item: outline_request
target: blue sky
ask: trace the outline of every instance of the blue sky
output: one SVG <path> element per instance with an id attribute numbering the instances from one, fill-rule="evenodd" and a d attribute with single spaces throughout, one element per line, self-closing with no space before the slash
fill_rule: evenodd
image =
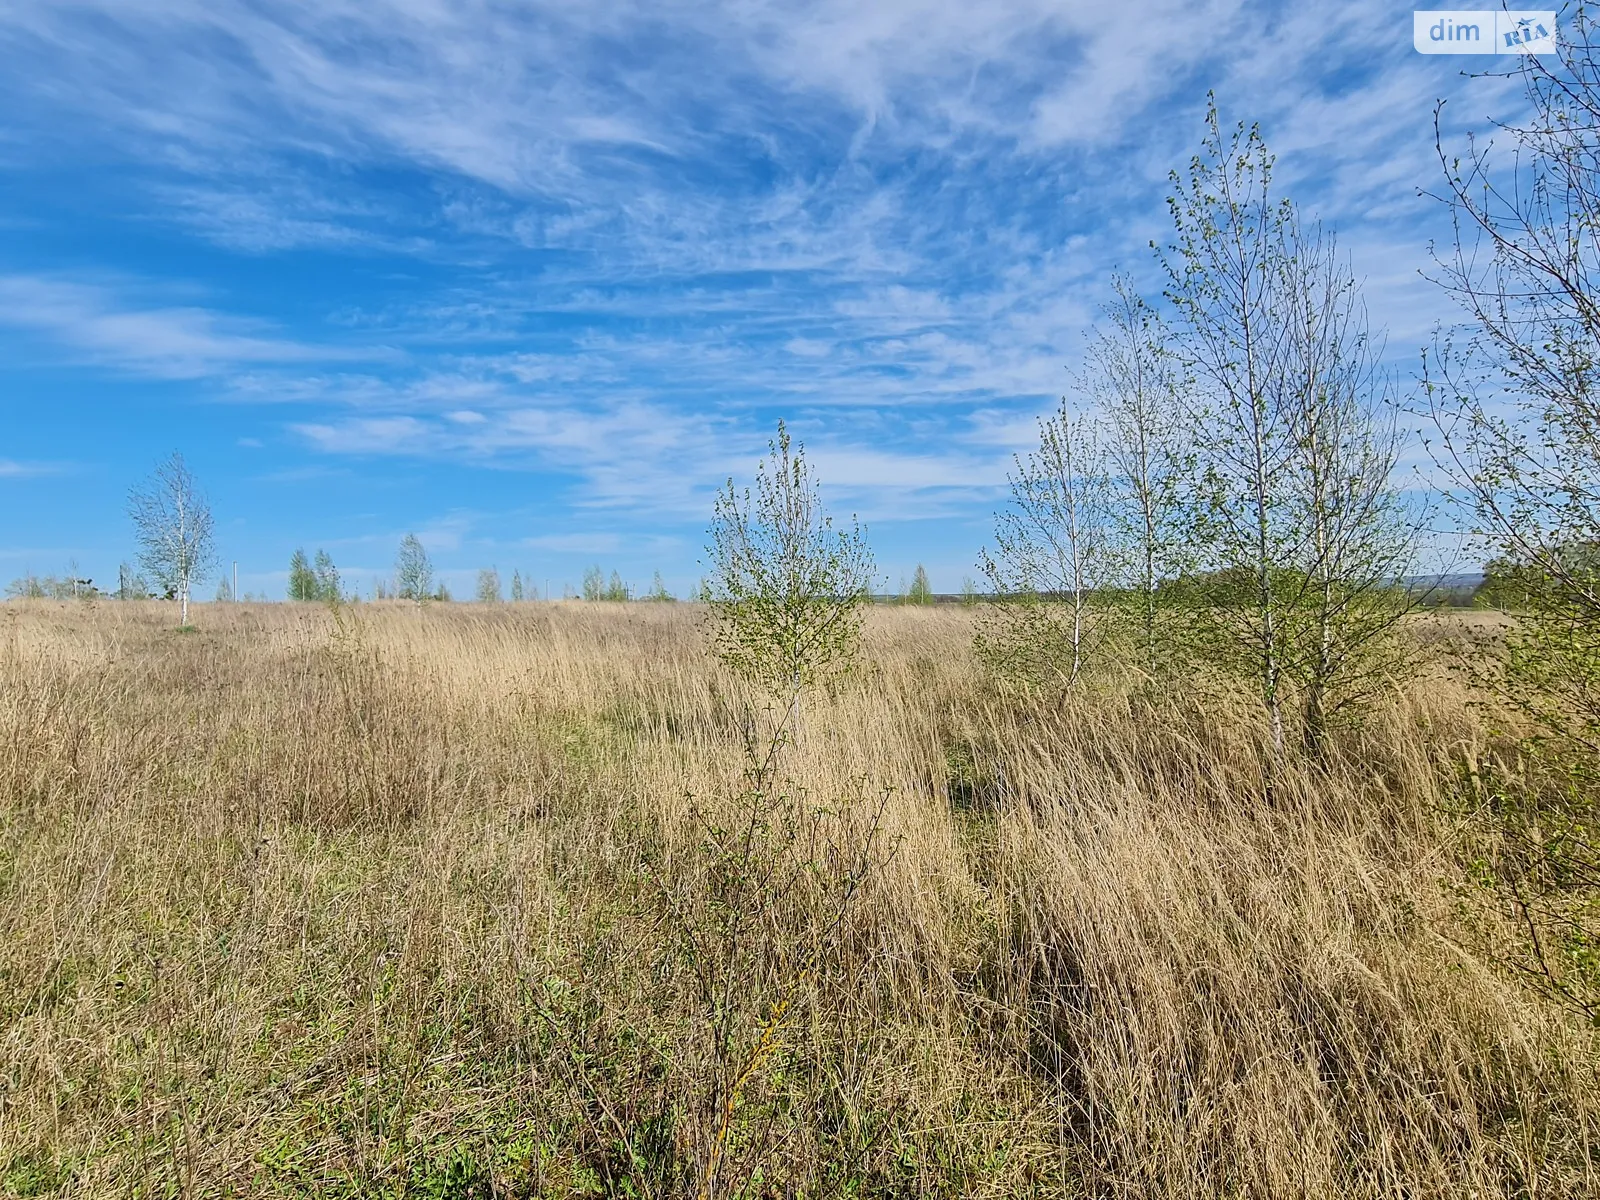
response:
<path id="1" fill-rule="evenodd" d="M 1410 7 L 1381 4 L 911 2 L 525 3 L 483 0 L 0 0 L 0 577 L 79 569 L 106 584 L 133 550 L 123 500 L 158 459 L 179 448 L 211 496 L 223 561 L 238 560 L 242 588 L 280 596 L 292 548 L 327 548 L 355 585 L 388 573 L 401 535 L 416 530 L 457 593 L 487 564 L 560 589 L 593 561 L 643 585 L 657 569 L 680 592 L 696 580 L 714 490 L 728 475 L 747 478 L 780 416 L 806 444 L 831 509 L 863 519 L 890 587 L 925 562 L 936 590 L 957 590 L 988 534 L 1012 455 L 1032 443 L 1034 419 L 1062 393 L 1117 268 L 1159 293 L 1149 242 L 1166 234 L 1166 174 L 1197 150 L 1208 88 L 1228 118 L 1260 121 L 1286 193 L 1337 228 L 1405 370 L 1451 304 L 1419 276 L 1445 215 L 1416 191 L 1436 184 L 1431 108 L 1441 97 L 1454 130 L 1517 111 L 1505 85 L 1460 74 L 1475 61 L 1413 52 Z"/>

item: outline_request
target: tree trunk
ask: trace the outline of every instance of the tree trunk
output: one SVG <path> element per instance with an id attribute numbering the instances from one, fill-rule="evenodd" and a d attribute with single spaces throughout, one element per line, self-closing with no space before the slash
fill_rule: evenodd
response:
<path id="1" fill-rule="evenodd" d="M 1326 715 L 1324 708 L 1324 689 L 1320 680 L 1312 683 L 1308 691 L 1304 707 L 1304 719 L 1303 742 L 1307 753 L 1313 756 L 1320 756 L 1325 743 Z"/>
<path id="2" fill-rule="evenodd" d="M 1285 751 L 1284 729 L 1279 692 L 1281 666 L 1272 591 L 1270 529 L 1267 509 L 1270 484 L 1268 480 L 1263 430 L 1264 416 L 1260 409 L 1261 400 L 1253 398 L 1253 481 L 1257 541 L 1256 550 L 1257 598 L 1261 631 L 1263 701 L 1268 713 L 1274 756 L 1281 759 Z"/>
<path id="3" fill-rule="evenodd" d="M 1157 668 L 1156 623 L 1156 608 L 1155 531 L 1154 518 L 1146 484 L 1142 503 L 1145 528 L 1143 585 L 1146 670 L 1151 682 L 1155 679 Z"/>
<path id="4" fill-rule="evenodd" d="M 1317 656 L 1304 708 L 1305 727 L 1303 737 L 1305 749 L 1313 755 L 1320 755 L 1324 746 L 1326 726 L 1325 697 L 1335 671 L 1333 649 L 1333 581 L 1327 563 L 1328 552 L 1326 535 L 1319 529 L 1319 556 L 1321 560 L 1321 594 L 1319 598 Z M 1323 514 L 1318 512 L 1319 522 Z"/>

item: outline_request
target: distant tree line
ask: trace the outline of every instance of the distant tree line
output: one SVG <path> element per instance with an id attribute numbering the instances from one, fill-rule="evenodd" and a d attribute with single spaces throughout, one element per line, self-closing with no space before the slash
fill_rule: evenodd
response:
<path id="1" fill-rule="evenodd" d="M 80 578 L 75 570 L 70 568 L 65 576 L 38 576 L 30 573 L 12 580 L 6 587 L 5 593 L 8 598 L 19 599 L 40 599 L 59 600 L 99 598 L 105 594 L 88 578 Z"/>

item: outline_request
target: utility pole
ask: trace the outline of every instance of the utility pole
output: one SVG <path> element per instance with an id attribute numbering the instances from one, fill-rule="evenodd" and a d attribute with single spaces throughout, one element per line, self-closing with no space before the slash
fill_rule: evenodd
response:
<path id="1" fill-rule="evenodd" d="M 237 560 L 232 561 L 232 580 L 231 599 L 237 603 L 239 596 L 238 590 L 237 567 Z"/>

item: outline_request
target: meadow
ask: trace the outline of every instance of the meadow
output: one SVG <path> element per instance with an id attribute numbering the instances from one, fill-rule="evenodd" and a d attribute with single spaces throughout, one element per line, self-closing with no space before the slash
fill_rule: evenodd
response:
<path id="1" fill-rule="evenodd" d="M 861 670 L 806 701 L 795 743 L 767 748 L 761 713 L 712 655 L 695 604 L 197 605 L 194 633 L 174 632 L 171 605 L 25 602 L 0 609 L 0 1195 L 56 1196 L 1569 1197 L 1600 1195 L 1600 1045 L 1595 1030 L 1518 970 L 1526 930 L 1486 875 L 1497 835 L 1480 780 L 1504 724 L 1439 660 L 1394 683 L 1362 724 L 1337 727 L 1323 759 L 1293 758 L 1264 795 L 1257 709 L 1197 683 L 1147 695 L 1112 681 L 1046 702 L 1001 689 L 972 660 L 973 611 L 961 607 L 871 609 Z M 1444 647 L 1452 632 L 1421 618 L 1412 636 Z"/>

